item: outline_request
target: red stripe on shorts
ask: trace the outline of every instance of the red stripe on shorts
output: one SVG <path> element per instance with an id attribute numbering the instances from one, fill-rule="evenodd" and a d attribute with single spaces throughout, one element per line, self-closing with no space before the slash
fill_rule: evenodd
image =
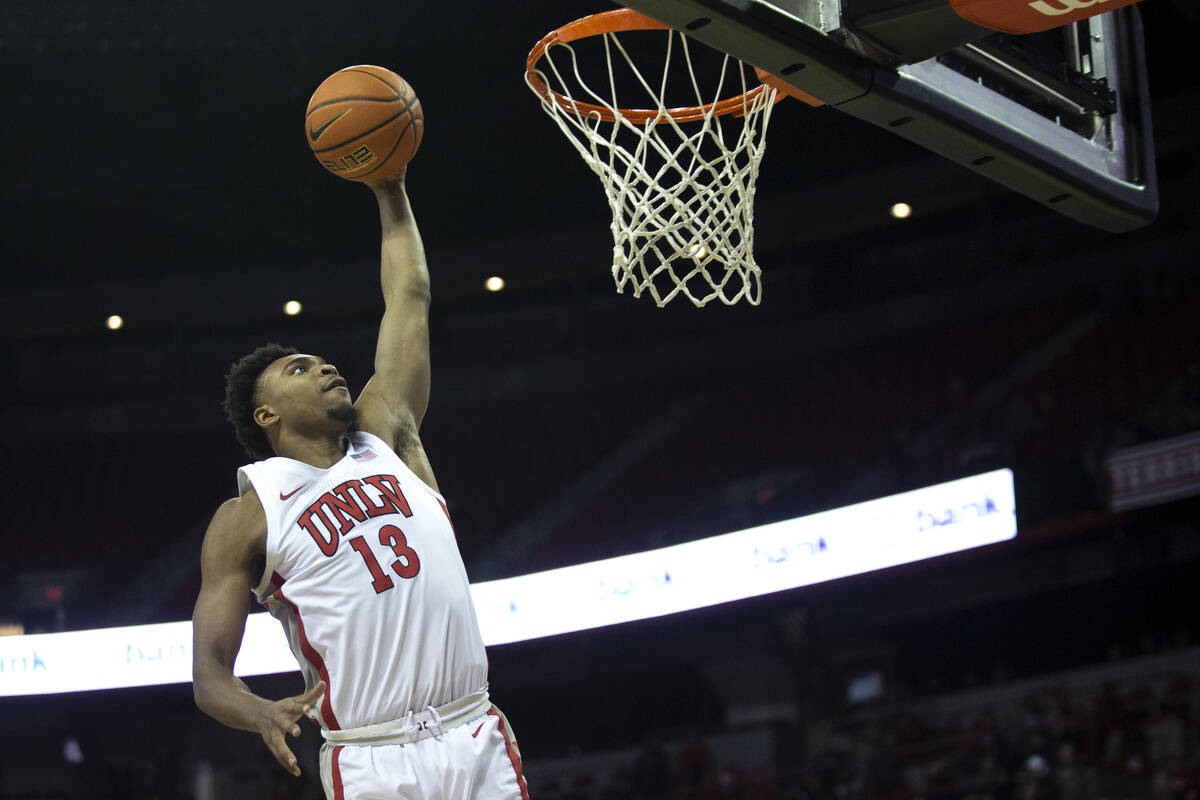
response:
<path id="1" fill-rule="evenodd" d="M 320 707 L 321 713 L 328 728 L 337 731 L 341 727 L 333 713 L 331 703 L 331 684 L 326 665 L 320 655 L 311 644 L 307 638 L 299 610 L 295 604 L 284 596 L 282 592 L 282 587 L 285 581 L 278 573 L 272 573 L 272 582 L 277 588 L 273 596 L 278 601 L 287 605 L 295 615 L 301 652 L 305 657 L 317 670 L 321 678 L 325 682 L 326 688 Z"/>
<path id="2" fill-rule="evenodd" d="M 344 792 L 342 780 L 340 772 L 339 761 L 340 753 L 344 746 L 334 746 L 332 751 L 331 766 L 331 774 L 334 793 L 334 800 L 344 800 Z"/>
<path id="3" fill-rule="evenodd" d="M 497 717 L 498 728 L 505 742 L 507 752 L 515 773 L 522 800 L 529 800 L 526 782 L 522 770 L 520 756 L 516 751 L 505 725 L 504 717 L 495 709 L 491 709 L 486 713 Z"/>

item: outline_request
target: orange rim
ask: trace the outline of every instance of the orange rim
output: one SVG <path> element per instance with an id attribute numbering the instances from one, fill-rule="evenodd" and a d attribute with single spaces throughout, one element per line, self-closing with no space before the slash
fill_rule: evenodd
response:
<path id="1" fill-rule="evenodd" d="M 550 88 L 542 79 L 534 67 L 550 47 L 604 34 L 638 30 L 670 30 L 668 26 L 628 8 L 621 8 L 591 15 L 567 24 L 546 34 L 531 50 L 526 60 L 526 81 L 539 95 L 554 102 L 566 112 L 590 117 L 594 115 L 607 122 L 616 122 L 617 118 L 609 107 L 573 100 Z M 740 115 L 744 109 L 750 107 L 768 87 L 761 84 L 746 92 L 711 104 L 665 109 L 665 114 L 678 122 L 689 122 L 701 119 L 712 113 L 718 116 L 731 114 Z M 663 112 L 659 109 L 617 108 L 623 118 L 638 124 L 656 120 L 661 122 Z"/>

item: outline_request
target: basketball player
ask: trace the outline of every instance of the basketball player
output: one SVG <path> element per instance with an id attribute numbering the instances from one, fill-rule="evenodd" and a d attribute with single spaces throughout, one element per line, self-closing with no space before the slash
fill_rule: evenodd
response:
<path id="1" fill-rule="evenodd" d="M 296 776 L 301 772 L 285 737 L 299 735 L 298 719 L 306 714 L 322 727 L 321 778 L 329 800 L 360 798 L 478 798 L 482 800 L 528 798 L 518 750 L 504 717 L 488 700 L 486 656 L 452 525 L 418 434 L 430 391 L 428 330 L 429 280 L 421 238 L 411 212 L 402 175 L 373 185 L 382 222 L 381 275 L 385 310 L 379 331 L 373 375 L 353 402 L 347 381 L 323 358 L 268 344 L 236 362 L 227 377 L 226 409 L 241 442 L 255 462 L 238 470 L 240 496 L 223 504 L 211 519 L 202 550 L 202 584 L 194 613 L 194 693 L 198 707 L 228 726 L 258 733 L 282 766 Z M 255 695 L 232 673 L 250 606 L 250 591 L 281 622 L 307 682 L 304 693 L 275 702 Z"/>

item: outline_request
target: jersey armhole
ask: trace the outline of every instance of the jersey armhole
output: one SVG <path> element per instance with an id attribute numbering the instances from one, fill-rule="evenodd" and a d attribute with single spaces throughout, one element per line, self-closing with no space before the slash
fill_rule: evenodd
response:
<path id="1" fill-rule="evenodd" d="M 276 515 L 271 513 L 263 497 L 270 497 L 273 490 L 273 484 L 254 463 L 241 467 L 238 471 L 239 496 L 244 497 L 249 490 L 253 488 L 263 509 L 267 527 L 267 533 L 263 571 L 252 591 L 259 603 L 265 603 L 269 597 L 272 586 L 272 578 L 276 574 L 278 555 L 273 545 L 278 541 L 278 536 Z"/>

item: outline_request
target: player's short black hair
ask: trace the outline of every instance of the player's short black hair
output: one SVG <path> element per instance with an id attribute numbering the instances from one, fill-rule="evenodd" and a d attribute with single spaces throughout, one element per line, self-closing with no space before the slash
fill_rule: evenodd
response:
<path id="1" fill-rule="evenodd" d="M 268 343 L 247 354 L 232 364 L 226 376 L 224 408 L 227 417 L 234 427 L 237 439 L 251 458 L 256 461 L 272 457 L 274 453 L 262 428 L 255 423 L 252 416 L 255 408 L 259 405 L 257 397 L 258 380 L 264 370 L 277 359 L 300 352 L 295 348 L 282 346 L 276 343 Z"/>

